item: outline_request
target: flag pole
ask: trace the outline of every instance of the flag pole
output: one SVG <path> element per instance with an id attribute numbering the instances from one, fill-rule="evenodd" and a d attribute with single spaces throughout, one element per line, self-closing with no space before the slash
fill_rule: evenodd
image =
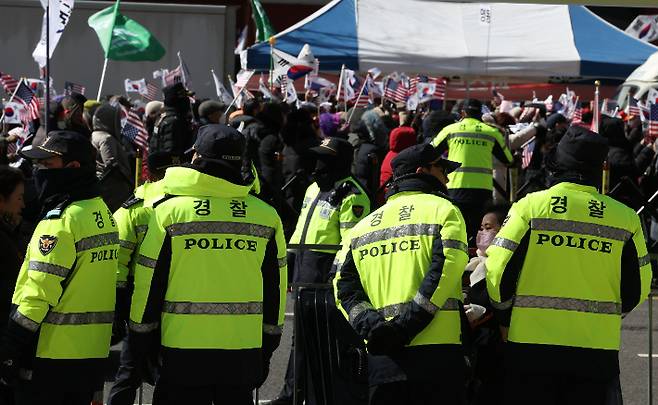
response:
<path id="1" fill-rule="evenodd" d="M 595 88 L 594 109 L 593 107 L 594 114 L 591 131 L 598 133 L 599 132 L 600 114 L 600 107 L 599 102 L 600 94 L 599 89 L 600 85 L 600 81 L 596 79 L 595 83 Z"/>
<path id="2" fill-rule="evenodd" d="M 342 64 L 340 73 L 339 78 L 337 92 L 337 97 L 336 101 L 337 105 L 339 104 L 341 95 L 341 91 L 343 82 L 343 77 L 345 66 L 345 64 Z M 345 111 L 347 111 L 346 105 L 345 107 Z"/>
<path id="3" fill-rule="evenodd" d="M 447 111 L 447 107 L 448 93 L 447 91 L 448 87 L 448 82 L 447 78 L 444 77 L 443 79 L 445 84 L 444 97 L 442 108 L 443 111 Z"/>
<path id="4" fill-rule="evenodd" d="M 136 150 L 135 163 L 135 188 L 136 190 L 139 186 L 139 182 L 141 177 L 142 161 L 142 152 L 139 146 Z"/>
<path id="5" fill-rule="evenodd" d="M 235 103 L 239 97 L 243 92 L 246 88 L 248 86 L 244 85 L 240 90 L 234 97 L 232 101 L 227 108 L 224 113 L 224 115 L 228 114 L 228 112 L 230 109 Z M 231 80 L 231 76 L 229 74 L 229 80 Z"/>
<path id="6" fill-rule="evenodd" d="M 100 100 L 101 94 L 102 89 L 105 78 L 107 66 L 108 64 L 108 59 L 106 56 L 104 63 L 101 77 L 98 91 L 96 100 Z"/>
<path id="7" fill-rule="evenodd" d="M 368 73 L 361 88 L 351 112 L 348 118 L 347 123 L 349 124 L 354 113 L 356 109 L 364 90 L 366 85 L 367 85 L 369 77 L 370 77 L 370 73 Z"/>
<path id="8" fill-rule="evenodd" d="M 273 56 L 274 44 L 276 40 L 273 36 L 268 39 L 268 40 L 270 47 L 270 65 L 269 78 L 270 92 L 274 93 L 273 92 L 273 71 L 274 67 Z"/>
<path id="9" fill-rule="evenodd" d="M 46 74 L 44 78 L 45 82 L 45 98 L 44 105 L 45 103 L 44 116 L 44 127 L 47 135 L 49 130 L 50 98 L 50 37 L 49 33 L 50 29 L 50 3 L 48 0 L 46 8 Z"/>

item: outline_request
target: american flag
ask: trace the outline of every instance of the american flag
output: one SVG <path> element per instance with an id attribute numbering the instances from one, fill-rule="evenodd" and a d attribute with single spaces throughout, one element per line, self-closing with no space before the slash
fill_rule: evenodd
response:
<path id="1" fill-rule="evenodd" d="M 158 99 L 160 95 L 160 91 L 157 86 L 151 83 L 147 82 L 146 94 L 143 94 L 144 98 L 145 98 L 151 101 L 156 100 Z"/>
<path id="2" fill-rule="evenodd" d="M 410 79 L 409 95 L 415 94 L 417 91 L 418 83 L 424 83 L 435 84 L 435 90 L 432 96 L 432 99 L 445 100 L 446 95 L 447 81 L 445 78 L 439 78 L 422 75 L 418 75 L 415 77 Z"/>
<path id="3" fill-rule="evenodd" d="M 363 108 L 369 105 L 370 101 L 370 96 L 372 92 L 372 88 L 374 85 L 372 77 L 368 74 L 363 84 L 362 89 L 360 88 L 361 94 L 359 98 L 358 92 L 355 101 L 355 108 Z"/>
<path id="4" fill-rule="evenodd" d="M 27 110 L 29 114 L 28 116 L 30 120 L 38 119 L 40 115 L 39 110 L 39 102 L 37 97 L 33 91 L 21 80 L 14 94 L 14 98 L 23 104 Z"/>
<path id="5" fill-rule="evenodd" d="M 183 82 L 183 70 L 182 65 L 179 64 L 176 68 L 164 74 L 164 82 L 166 86 L 168 86 L 179 82 Z"/>
<path id="6" fill-rule="evenodd" d="M 629 98 L 628 109 L 628 114 L 631 115 L 638 117 L 641 113 L 641 111 L 638 105 L 637 101 L 634 97 L 630 96 Z"/>
<path id="7" fill-rule="evenodd" d="M 403 80 L 396 81 L 396 80 L 392 78 L 388 78 L 385 85 L 384 94 L 385 97 L 394 101 L 399 102 L 404 102 L 407 100 L 409 91 L 408 87 L 405 85 L 405 81 Z"/>
<path id="8" fill-rule="evenodd" d="M 148 132 L 144 126 L 139 116 L 132 110 L 128 110 L 122 106 L 121 109 L 122 120 L 123 126 L 121 131 L 122 135 L 129 140 L 143 151 L 148 151 Z"/>
<path id="9" fill-rule="evenodd" d="M 522 166 L 522 169 L 525 169 L 530 165 L 535 147 L 536 141 L 534 138 L 528 142 L 522 149 L 522 158 L 521 162 Z"/>
<path id="10" fill-rule="evenodd" d="M 2 85 L 6 93 L 11 94 L 13 94 L 14 91 L 18 85 L 18 81 L 15 79 L 9 74 L 0 72 L 0 82 Z"/>
<path id="11" fill-rule="evenodd" d="M 84 95 L 86 89 L 83 85 L 72 82 L 66 81 L 64 85 L 64 91 L 66 95 L 70 95 L 73 93 L 78 93 Z"/>
<path id="12" fill-rule="evenodd" d="M 653 102 L 650 106 L 650 110 L 648 130 L 648 135 L 654 139 L 658 138 L 658 104 L 653 104 Z"/>

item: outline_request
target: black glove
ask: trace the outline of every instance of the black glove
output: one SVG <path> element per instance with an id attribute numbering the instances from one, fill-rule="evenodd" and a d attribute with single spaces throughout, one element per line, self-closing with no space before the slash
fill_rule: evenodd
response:
<path id="1" fill-rule="evenodd" d="M 266 381 L 268 377 L 269 373 L 270 366 L 270 362 L 269 360 L 267 361 L 263 360 L 262 365 L 261 375 L 260 378 L 257 383 L 256 387 L 258 388 L 262 386 Z"/>
<path id="2" fill-rule="evenodd" d="M 14 359 L 4 356 L 0 361 L 0 384 L 7 386 L 12 386 L 18 378 L 19 369 L 17 361 Z"/>
<path id="3" fill-rule="evenodd" d="M 157 379 L 157 373 L 159 366 L 159 351 L 160 347 L 159 336 L 159 330 L 147 333 L 137 333 L 129 330 L 129 339 L 123 344 L 129 344 L 129 349 L 134 360 L 137 372 L 141 380 L 153 385 Z"/>
<path id="4" fill-rule="evenodd" d="M 115 345 L 124 339 L 127 335 L 126 326 L 129 320 L 130 304 L 132 292 L 132 288 L 121 287 L 116 289 L 116 302 L 112 330 L 111 345 Z"/>
<path id="5" fill-rule="evenodd" d="M 367 349 L 370 354 L 375 355 L 386 355 L 391 354 L 402 349 L 409 340 L 406 334 L 401 326 L 392 320 L 381 323 L 372 329 L 371 330 L 368 335 Z"/>
<path id="6" fill-rule="evenodd" d="M 110 345 L 113 346 L 117 344 L 123 340 L 126 336 L 126 326 L 125 321 L 119 320 L 115 318 L 112 327 L 112 332 Z"/>
<path id="7" fill-rule="evenodd" d="M 274 352 L 279 345 L 280 344 L 281 336 L 280 334 L 269 334 L 263 333 L 262 338 L 262 364 L 261 377 L 257 383 L 257 387 L 262 386 L 265 382 L 269 374 L 270 364 L 270 360 Z"/>
<path id="8" fill-rule="evenodd" d="M 0 339 L 0 384 L 5 385 L 11 385 L 17 380 L 20 367 L 19 360 L 23 360 L 23 355 L 32 345 L 36 336 L 36 332 L 28 330 L 10 318 L 4 334 Z"/>

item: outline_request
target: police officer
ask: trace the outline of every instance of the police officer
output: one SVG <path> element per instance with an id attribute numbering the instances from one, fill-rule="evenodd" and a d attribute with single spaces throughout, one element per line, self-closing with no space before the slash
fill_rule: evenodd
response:
<path id="1" fill-rule="evenodd" d="M 191 165 L 169 168 L 163 180 L 163 189 L 167 197 L 153 204 L 153 211 L 146 235 L 139 250 L 135 272 L 135 284 L 131 307 L 129 334 L 137 363 L 142 371 L 148 357 L 158 350 L 161 357 L 160 375 L 154 390 L 154 404 L 213 403 L 252 404 L 251 390 L 261 385 L 266 378 L 272 353 L 279 344 L 283 325 L 287 282 L 286 247 L 280 219 L 273 208 L 249 193 L 258 189 L 257 180 L 245 185 L 240 172 L 245 141 L 243 136 L 236 130 L 222 124 L 210 124 L 201 128 L 194 146 L 195 154 Z"/>
<path id="2" fill-rule="evenodd" d="M 334 259 L 342 241 L 353 226 L 370 212 L 370 201 L 364 189 L 352 176 L 350 171 L 353 158 L 353 147 L 347 140 L 331 137 L 323 140 L 319 146 L 309 149 L 317 161 L 313 177 L 314 181 L 306 191 L 296 228 L 290 240 L 290 246 L 295 250 L 293 283 L 327 283 Z M 291 352 L 283 388 L 278 398 L 270 403 L 273 405 L 293 403 L 294 367 L 293 352 Z"/>
<path id="3" fill-rule="evenodd" d="M 296 270 L 293 281 L 297 283 L 326 283 L 336 253 L 340 248 L 340 244 L 352 227 L 370 212 L 370 201 L 364 189 L 352 176 L 350 171 L 353 157 L 353 147 L 348 141 L 338 138 L 325 138 L 319 146 L 310 148 L 310 152 L 318 160 L 313 175 L 314 182 L 306 190 L 299 219 L 289 243 L 296 248 L 295 268 Z"/>
<path id="4" fill-rule="evenodd" d="M 337 274 L 335 284 L 338 303 L 344 310 L 352 327 L 367 342 L 370 397 L 370 404 L 460 404 L 463 396 L 464 353 L 461 348 L 461 277 L 468 259 L 464 221 L 459 210 L 445 195 L 446 175 L 459 167 L 458 163 L 442 159 L 440 153 L 430 145 L 424 144 L 404 149 L 392 162 L 394 176 L 386 204 L 372 213 L 353 228 L 346 243 L 350 245 L 344 263 Z"/>
<path id="5" fill-rule="evenodd" d="M 149 153 L 166 152 L 171 154 L 178 159 L 177 164 L 183 161 L 185 151 L 189 148 L 193 141 L 193 130 L 190 118 L 191 111 L 189 98 L 190 94 L 186 89 L 183 84 L 179 82 L 163 88 L 164 100 L 164 108 L 160 116 L 156 121 L 153 132 L 149 139 Z"/>
<path id="6" fill-rule="evenodd" d="M 497 129 L 482 122 L 482 105 L 480 101 L 475 99 L 466 99 L 461 112 L 462 118 L 459 122 L 447 126 L 430 142 L 441 153 L 448 151 L 448 159 L 461 163 L 461 167 L 449 176 L 450 181 L 448 185 L 449 195 L 461 211 L 466 221 L 468 239 L 475 238 L 483 213 L 483 208 L 492 198 L 493 181 L 492 172 L 492 154 L 501 162 L 508 165 L 512 164 L 513 160 L 512 154 L 506 145 L 504 137 Z"/>
<path id="7" fill-rule="evenodd" d="M 598 193 L 596 187 L 600 186 L 603 160 L 607 157 L 608 146 L 605 138 L 582 127 L 571 127 L 548 158 L 547 167 L 554 185 L 549 189 L 528 195 L 512 207 L 503 227 L 487 251 L 487 283 L 488 291 L 507 340 L 506 351 L 507 380 L 504 403 L 515 404 L 537 403 L 542 404 L 605 404 L 607 392 L 618 383 L 619 367 L 618 356 L 621 334 L 621 317 L 646 299 L 649 291 L 651 270 L 639 217 L 633 210 L 607 196 Z"/>
<path id="8" fill-rule="evenodd" d="M 45 213 L 36 228 L 18 278 L 12 302 L 12 314 L 0 350 L 2 382 L 7 383 L 17 379 L 15 394 L 17 404 L 90 404 L 95 390 L 102 387 L 106 360 L 109 350 L 115 299 L 118 241 L 117 230 L 110 211 L 101 198 L 95 172 L 95 151 L 90 142 L 81 134 L 69 131 L 51 131 L 42 144 L 30 146 L 21 155 L 36 162 L 35 178 Z"/>
<path id="9" fill-rule="evenodd" d="M 125 202 L 114 214 L 119 236 L 119 269 L 117 275 L 117 301 L 113 337 L 113 342 L 117 342 L 125 337 L 125 332 L 129 315 L 130 303 L 130 297 L 133 291 L 134 271 L 137 260 L 137 253 L 145 235 L 152 212 L 152 204 L 164 197 L 162 178 L 167 167 L 173 166 L 172 157 L 168 152 L 150 153 L 148 157 L 149 181 L 139 186 L 132 197 Z M 108 399 L 108 405 L 133 405 L 137 391 L 142 381 L 131 354 L 130 341 L 126 337 L 123 341 L 120 358 L 120 363 Z M 154 376 L 148 375 L 146 381 L 154 381 Z"/>

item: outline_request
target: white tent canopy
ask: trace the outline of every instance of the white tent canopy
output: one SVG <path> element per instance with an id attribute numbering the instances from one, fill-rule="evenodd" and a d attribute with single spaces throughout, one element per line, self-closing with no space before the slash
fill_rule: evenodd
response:
<path id="1" fill-rule="evenodd" d="M 582 6 L 493 3 L 457 3 L 420 0 L 334 0 L 312 15 L 275 36 L 276 48 L 295 56 L 307 42 L 320 62 L 320 70 L 337 72 L 343 64 L 352 69 L 364 71 L 376 66 L 387 72 L 397 71 L 466 77 L 497 77 L 542 79 L 559 78 L 606 78 L 623 79 L 658 49 L 651 45 L 631 37 L 603 20 Z M 268 71 L 270 63 L 270 45 L 262 42 L 248 49 L 246 57 L 248 67 Z"/>

